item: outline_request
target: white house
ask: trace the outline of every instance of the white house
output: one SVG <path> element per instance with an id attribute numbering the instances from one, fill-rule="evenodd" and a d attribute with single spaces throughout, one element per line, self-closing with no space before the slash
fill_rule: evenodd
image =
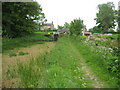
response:
<path id="1" fill-rule="evenodd" d="M 53 21 L 52 23 L 48 23 L 44 24 L 41 28 L 42 31 L 49 30 L 53 30 L 54 28 L 54 26 Z"/>

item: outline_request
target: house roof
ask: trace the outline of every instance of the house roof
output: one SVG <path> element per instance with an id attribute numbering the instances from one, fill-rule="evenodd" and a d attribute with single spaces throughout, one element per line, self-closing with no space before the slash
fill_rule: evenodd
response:
<path id="1" fill-rule="evenodd" d="M 91 34 L 91 32 L 84 32 L 84 34 Z"/>
<path id="2" fill-rule="evenodd" d="M 45 26 L 52 26 L 54 24 L 50 23 L 46 23 L 46 24 L 43 25 Z"/>
<path id="3" fill-rule="evenodd" d="M 61 29 L 57 31 L 62 33 L 66 32 L 69 32 L 69 30 L 65 29 Z"/>

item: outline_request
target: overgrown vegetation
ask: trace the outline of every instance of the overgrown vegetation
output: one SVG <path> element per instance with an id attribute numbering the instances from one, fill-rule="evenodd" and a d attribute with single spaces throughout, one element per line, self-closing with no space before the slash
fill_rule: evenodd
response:
<path id="1" fill-rule="evenodd" d="M 81 55 L 83 56 L 84 60 L 92 71 L 93 71 L 93 74 L 97 75 L 97 76 L 102 82 L 107 83 L 102 86 L 105 88 L 114 88 L 119 87 L 118 80 L 118 71 L 115 70 L 118 68 L 117 63 L 117 58 L 114 57 L 117 57 L 113 55 L 109 49 L 110 48 L 104 47 L 99 47 L 95 45 L 95 42 L 89 41 L 86 40 L 86 37 L 80 36 L 76 37 L 72 36 L 71 37 L 67 36 L 64 36 L 58 41 L 55 47 L 50 53 L 46 53 L 43 55 L 35 59 L 31 59 L 30 62 L 26 63 L 26 64 L 18 62 L 17 67 L 18 68 L 15 72 L 17 73 L 17 77 L 19 77 L 21 82 L 20 82 L 23 87 L 32 88 L 40 87 L 51 88 L 93 88 L 92 82 L 94 82 L 94 79 L 93 81 L 89 79 L 89 80 L 85 78 L 85 74 L 83 70 L 80 62 L 82 58 L 81 59 Z"/>
<path id="2" fill-rule="evenodd" d="M 52 41 L 52 38 L 51 38 L 44 36 L 46 34 L 41 32 L 42 33 L 37 32 L 39 33 L 35 32 L 37 33 L 29 35 L 23 37 L 15 38 L 12 39 L 11 37 L 11 39 L 7 38 L 3 38 L 2 43 L 2 48 L 3 52 L 7 50 L 11 50 L 15 48 L 24 47 L 36 44 L 41 44 L 45 42 L 43 41 Z"/>
<path id="3" fill-rule="evenodd" d="M 44 54 L 42 54 L 37 58 L 32 58 L 26 63 L 21 62 L 21 60 L 19 60 L 16 64 L 12 65 L 9 65 L 6 73 L 6 79 L 13 80 L 11 79 L 15 79 L 17 81 L 15 82 L 16 84 L 12 86 L 9 86 L 10 89 L 10 87 L 15 88 L 19 88 L 17 87 L 24 88 L 40 88 L 45 86 L 42 86 L 46 83 L 45 80 L 44 76 L 45 77 L 46 77 L 44 72 L 45 68 L 44 64 L 45 64 L 44 58 L 46 54 L 45 52 Z"/>
<path id="4" fill-rule="evenodd" d="M 44 87 L 44 85 L 46 82 L 45 83 L 45 78 L 46 76 L 44 72 L 46 71 L 44 71 L 45 69 L 45 65 L 44 67 L 45 61 L 44 60 L 45 54 L 42 54 L 42 55 L 35 59 L 31 59 L 27 64 L 21 63 L 23 62 L 18 62 L 17 66 L 18 68 L 16 70 L 17 75 L 18 73 L 17 77 L 20 78 L 21 82 L 20 80 L 20 86 L 24 88 L 37 88 Z"/>
<path id="5" fill-rule="evenodd" d="M 92 41 L 93 43 L 97 43 L 97 44 L 99 48 L 104 47 L 105 47 L 107 51 L 105 52 L 109 52 L 107 53 L 112 55 L 110 56 L 109 57 L 107 69 L 112 72 L 116 74 L 117 78 L 118 77 L 120 73 L 118 72 L 120 72 L 119 69 L 120 65 L 119 67 L 120 59 L 119 60 L 120 52 L 120 48 L 119 50 L 120 46 L 120 40 L 119 35 L 113 35 L 105 36 L 101 36 L 97 35 L 96 37 L 101 38 L 98 40 Z"/>
<path id="6" fill-rule="evenodd" d="M 110 87 L 119 87 L 119 65 L 120 61 L 118 57 L 120 56 L 119 49 L 118 50 L 118 45 L 114 45 L 111 40 L 101 41 L 99 40 L 95 41 L 81 40 L 80 38 L 76 38 L 76 42 L 73 38 L 72 41 L 73 43 L 84 57 L 86 61 L 93 70 L 103 81 L 107 81 L 108 84 L 109 82 Z M 97 42 L 97 46 L 96 44 Z M 81 43 L 78 43 L 79 42 Z M 106 42 L 108 43 L 105 43 Z"/>

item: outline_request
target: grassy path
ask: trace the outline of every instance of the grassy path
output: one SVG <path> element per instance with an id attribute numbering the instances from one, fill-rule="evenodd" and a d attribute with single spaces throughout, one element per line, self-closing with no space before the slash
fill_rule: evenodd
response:
<path id="1" fill-rule="evenodd" d="M 77 55 L 78 58 L 79 56 L 80 62 L 81 67 L 82 65 L 81 69 L 84 73 L 84 75 L 87 80 L 91 80 L 92 81 L 91 84 L 93 86 L 96 88 L 102 88 L 104 86 L 103 82 L 101 82 L 97 76 L 96 77 L 95 73 L 92 72 L 88 66 L 84 59 L 80 53 L 75 47 L 69 39 L 69 38 L 68 36 L 68 40 L 74 54 Z"/>
<path id="2" fill-rule="evenodd" d="M 45 83 L 44 87 L 51 88 L 110 88 L 110 87 L 114 88 L 115 86 L 110 85 L 114 82 L 109 82 L 107 81 L 114 77 L 109 77 L 109 73 L 105 73 L 105 71 L 98 65 L 97 67 L 96 62 L 92 62 L 90 58 L 90 61 L 88 62 L 85 58 L 86 55 L 87 58 L 87 54 L 86 53 L 85 57 L 82 52 L 84 48 L 81 51 L 80 47 L 78 50 L 77 46 L 78 47 L 82 44 L 77 45 L 75 44 L 80 43 L 74 39 L 73 40 L 67 36 L 60 39 L 59 40 L 56 45 L 48 56 L 47 55 L 45 67 L 46 75 L 46 85 Z M 95 65 L 97 69 L 96 70 L 90 67 L 94 65 Z M 108 77 L 107 80 L 105 80 L 101 77 Z M 101 72 L 103 73 L 98 73 Z M 91 65 L 90 64 L 91 61 Z"/>

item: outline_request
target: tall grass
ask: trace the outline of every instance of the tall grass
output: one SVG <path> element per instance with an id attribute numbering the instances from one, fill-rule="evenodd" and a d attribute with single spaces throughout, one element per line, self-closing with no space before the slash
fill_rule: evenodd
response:
<path id="1" fill-rule="evenodd" d="M 7 79 L 12 80 L 12 79 L 16 80 L 17 84 L 16 85 L 12 84 L 14 85 L 10 87 L 15 88 L 15 87 L 17 88 L 21 87 L 19 88 L 39 88 L 46 87 L 44 86 L 46 82 L 44 81 L 46 81 L 45 66 L 44 67 L 45 61 L 45 57 L 47 53 L 43 53 L 45 54 L 41 54 L 39 57 L 35 58 L 32 58 L 28 61 L 25 63 L 24 61 L 24 63 L 19 60 L 18 61 L 16 65 L 12 65 L 8 67 L 8 70 L 6 74 L 7 74 L 6 77 Z"/>
<path id="2" fill-rule="evenodd" d="M 24 47 L 36 44 L 41 44 L 45 42 L 43 41 L 51 41 L 52 39 L 48 37 L 46 37 L 45 38 L 44 33 L 34 33 L 36 34 L 26 36 L 19 38 L 9 39 L 7 38 L 3 38 L 2 43 L 2 48 L 3 52 L 7 50 L 10 50 L 15 48 Z"/>
<path id="3" fill-rule="evenodd" d="M 21 84 L 23 87 L 30 88 L 35 88 L 40 87 L 41 81 L 40 83 L 41 75 L 41 71 L 42 73 L 40 66 L 36 65 L 39 63 L 35 63 L 38 61 L 35 62 L 34 58 L 33 60 L 32 58 L 28 64 L 24 64 L 19 62 L 18 65 L 18 71 L 19 77 L 21 80 Z"/>

